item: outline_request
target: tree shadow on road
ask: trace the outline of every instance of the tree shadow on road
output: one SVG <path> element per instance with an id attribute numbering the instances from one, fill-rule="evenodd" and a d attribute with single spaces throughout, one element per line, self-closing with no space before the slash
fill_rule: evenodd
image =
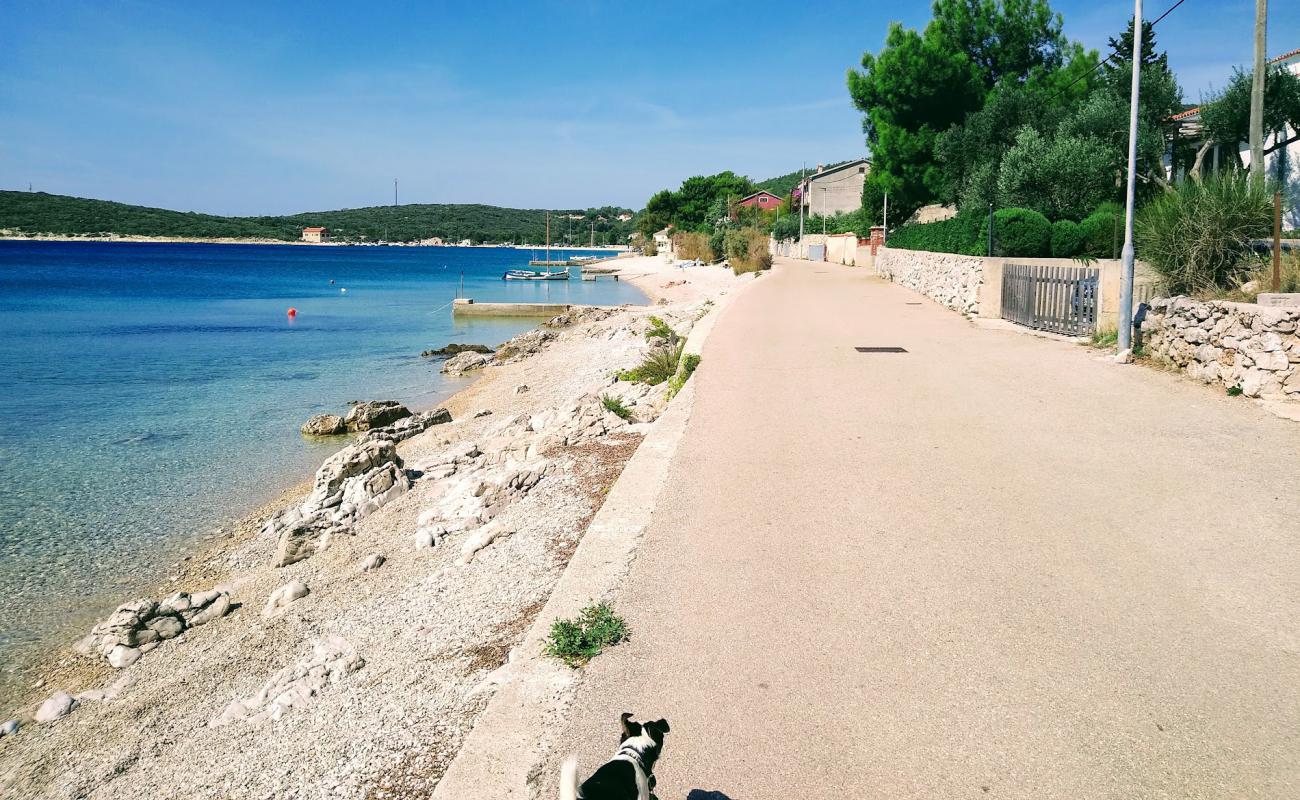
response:
<path id="1" fill-rule="evenodd" d="M 719 791 L 715 791 L 698 789 L 694 789 L 689 792 L 687 796 L 687 800 L 733 800 L 729 796 L 724 793 Z"/>

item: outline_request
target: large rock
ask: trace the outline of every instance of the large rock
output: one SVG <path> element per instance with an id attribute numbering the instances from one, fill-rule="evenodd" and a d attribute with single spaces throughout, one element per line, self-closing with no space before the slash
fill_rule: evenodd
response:
<path id="1" fill-rule="evenodd" d="M 489 359 L 480 353 L 470 351 L 461 353 L 450 358 L 443 364 L 441 371 L 446 374 L 457 375 L 483 368 L 488 365 Z"/>
<path id="2" fill-rule="evenodd" d="M 78 650 L 84 654 L 105 658 L 114 668 L 122 669 L 134 664 L 144 653 L 191 628 L 200 626 L 227 614 L 232 606 L 229 594 L 216 589 L 192 594 L 179 591 L 159 602 L 148 599 L 135 600 L 121 605 L 105 620 L 95 625 L 90 634 L 78 644 Z"/>
<path id="3" fill-rule="evenodd" d="M 323 551 L 329 538 L 335 534 L 350 532 L 350 528 L 335 522 L 329 513 L 322 511 L 307 517 L 299 519 L 280 530 L 273 562 L 274 567 L 283 567 L 303 560 Z"/>
<path id="4" fill-rule="evenodd" d="M 451 343 L 441 348 L 424 351 L 420 354 L 424 357 L 454 356 L 464 352 L 473 352 L 487 355 L 493 352 L 489 347 L 481 344 L 467 344 Z"/>
<path id="5" fill-rule="evenodd" d="M 303 517 L 316 510 L 336 506 L 341 504 L 346 483 L 353 479 L 364 476 L 371 471 L 391 464 L 402 465 L 393 441 L 381 439 L 361 442 L 344 448 L 324 462 L 317 472 L 312 491 L 302 506 Z"/>
<path id="6" fill-rule="evenodd" d="M 333 414 L 322 414 L 311 417 L 301 428 L 301 434 L 315 436 L 327 436 L 344 434 L 347 430 L 344 418 Z"/>
<path id="7" fill-rule="evenodd" d="M 368 401 L 358 403 L 349 410 L 344 422 L 348 431 L 364 431 L 388 425 L 393 423 L 400 419 L 411 416 L 411 412 L 407 408 L 396 401 L 390 400 Z"/>
<path id="8" fill-rule="evenodd" d="M 0 737 L 16 734 L 20 727 L 19 721 L 15 719 L 11 719 L 0 725 Z"/>
<path id="9" fill-rule="evenodd" d="M 369 514 L 409 489 L 411 483 L 396 452 L 395 443 L 388 439 L 364 439 L 343 449 L 325 461 L 317 473 L 312 492 L 300 506 L 290 507 L 271 518 L 264 528 L 264 534 L 278 536 L 274 565 L 280 567 L 300 561 L 323 550 L 331 536 L 352 532 L 351 523 Z"/>
<path id="10" fill-rule="evenodd" d="M 35 713 L 35 721 L 42 724 L 56 721 L 65 717 L 78 706 L 78 702 L 72 695 L 65 691 L 58 691 L 45 700 Z"/>
<path id="11" fill-rule="evenodd" d="M 286 607 L 309 594 L 309 588 L 301 580 L 294 580 L 280 587 L 272 592 L 263 610 L 263 617 L 271 617 L 277 615 Z"/>
<path id="12" fill-rule="evenodd" d="M 512 338 L 498 349 L 494 355 L 492 361 L 498 364 L 513 363 L 528 358 L 541 352 L 549 342 L 556 340 L 559 335 L 557 331 L 545 328 L 536 328 Z"/>
<path id="13" fill-rule="evenodd" d="M 444 408 L 439 408 L 432 411 L 418 413 L 412 416 L 404 418 L 390 425 L 380 428 L 373 429 L 362 434 L 358 441 L 367 441 L 379 439 L 387 439 L 394 442 L 400 442 L 419 434 L 431 427 L 452 422 L 451 412 Z"/>

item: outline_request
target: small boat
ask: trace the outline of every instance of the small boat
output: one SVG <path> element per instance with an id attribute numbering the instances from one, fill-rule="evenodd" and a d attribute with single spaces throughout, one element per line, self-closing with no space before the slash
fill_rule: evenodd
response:
<path id="1" fill-rule="evenodd" d="M 567 262 L 553 262 L 550 257 L 550 228 L 548 211 L 546 217 L 546 258 L 543 262 L 530 261 L 530 266 L 546 265 L 546 271 L 537 270 L 511 269 L 506 271 L 503 275 L 503 280 L 569 280 L 570 276 L 567 267 Z M 557 272 L 552 272 L 550 266 L 563 264 L 564 268 Z"/>
<path id="2" fill-rule="evenodd" d="M 568 280 L 570 276 L 567 269 L 558 272 L 534 270 L 516 269 L 506 270 L 503 276 L 503 280 Z"/>

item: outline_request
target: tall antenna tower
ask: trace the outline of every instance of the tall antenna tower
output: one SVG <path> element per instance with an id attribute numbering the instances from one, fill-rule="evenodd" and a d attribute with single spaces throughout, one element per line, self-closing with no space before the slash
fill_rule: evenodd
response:
<path id="1" fill-rule="evenodd" d="M 394 206 L 398 206 L 398 179 L 394 178 Z"/>

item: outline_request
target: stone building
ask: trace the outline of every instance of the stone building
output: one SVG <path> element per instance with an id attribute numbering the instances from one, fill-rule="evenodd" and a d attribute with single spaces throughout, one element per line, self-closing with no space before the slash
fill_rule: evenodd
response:
<path id="1" fill-rule="evenodd" d="M 818 165 L 816 172 L 806 177 L 797 191 L 799 201 L 803 206 L 805 213 L 826 216 L 856 211 L 862 206 L 862 193 L 871 164 L 866 158 L 854 160 L 828 168 Z"/>

